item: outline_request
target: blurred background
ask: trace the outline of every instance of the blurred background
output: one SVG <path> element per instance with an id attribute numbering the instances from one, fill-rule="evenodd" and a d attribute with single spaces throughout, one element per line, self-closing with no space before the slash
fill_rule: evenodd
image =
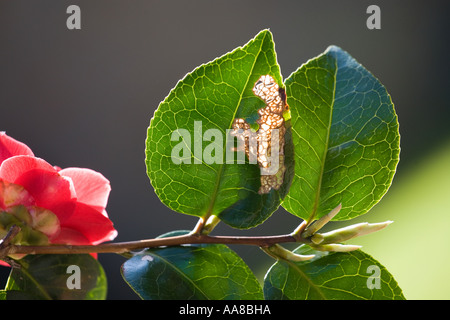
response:
<path id="1" fill-rule="evenodd" d="M 447 94 L 450 87 L 448 58 L 450 22 L 448 15 L 450 4 L 445 1 L 364 1 L 358 0 L 324 1 L 237 1 L 105 0 L 89 1 L 17 1 L 0 1 L 0 130 L 29 146 L 37 156 L 61 167 L 87 167 L 101 172 L 111 181 L 112 189 L 107 210 L 119 233 L 115 241 L 127 241 L 151 238 L 172 230 L 193 228 L 197 219 L 172 212 L 159 201 L 149 182 L 144 161 L 145 138 L 150 119 L 159 104 L 182 77 L 196 67 L 246 43 L 262 29 L 271 28 L 282 72 L 285 79 L 303 63 L 321 53 L 331 44 L 339 45 L 383 82 L 392 97 L 399 117 L 401 137 L 401 160 L 391 189 L 377 206 L 357 221 L 379 222 L 390 219 L 396 221 L 383 231 L 355 240 L 392 272 L 408 299 L 450 299 L 450 231 L 450 107 Z M 291 232 L 301 221 L 280 208 L 264 225 L 247 231 L 234 230 L 224 225 L 217 226 L 215 234 L 269 235 Z M 107 273 L 110 299 L 138 299 L 121 277 L 119 268 L 125 259 L 115 254 L 101 254 L 99 259 Z M 234 247 L 261 279 L 273 260 L 254 247 Z M 366 26 L 367 6 L 377 4 L 381 10 L 381 30 L 369 30 Z M 66 8 L 73 3 L 81 8 L 81 30 L 68 30 Z M 7 269 L 1 268 L 1 286 L 6 281 Z"/>

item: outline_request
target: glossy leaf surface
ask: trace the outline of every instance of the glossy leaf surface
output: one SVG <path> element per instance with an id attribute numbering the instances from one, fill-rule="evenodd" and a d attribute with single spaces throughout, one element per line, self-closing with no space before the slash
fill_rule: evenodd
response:
<path id="1" fill-rule="evenodd" d="M 107 281 L 106 276 L 102 267 L 98 261 L 90 255 L 82 254 L 76 254 L 72 255 L 29 255 L 20 260 L 21 268 L 13 268 L 5 288 L 1 293 L 1 299 L 13 300 L 17 299 L 22 300 L 27 299 L 36 300 L 102 300 L 106 298 L 107 290 Z"/>
<path id="2" fill-rule="evenodd" d="M 158 107 L 148 129 L 146 153 L 147 172 L 157 195 L 163 203 L 173 210 L 182 213 L 202 217 L 213 215 L 219 216 L 222 221 L 236 228 L 250 228 L 262 223 L 278 208 L 289 187 L 290 179 L 286 178 L 283 186 L 266 194 L 258 194 L 260 183 L 260 169 L 257 164 L 250 164 L 246 158 L 245 163 L 229 162 L 226 155 L 238 160 L 237 152 L 232 152 L 231 147 L 227 142 L 228 130 L 232 128 L 233 119 L 240 118 L 245 119 L 248 123 L 254 124 L 258 117 L 257 111 L 266 104 L 252 92 L 256 81 L 263 75 L 270 74 L 281 87 L 282 81 L 271 33 L 265 29 L 244 46 L 197 68 L 182 79 Z M 291 164 L 285 177 L 291 177 L 293 168 Z M 288 151 L 293 149 L 287 144 Z"/>
<path id="3" fill-rule="evenodd" d="M 275 300 L 354 300 L 383 300 L 404 299 L 402 292 L 394 278 L 379 262 L 360 250 L 343 253 L 331 253 L 315 251 L 306 246 L 300 246 L 294 253 L 305 255 L 313 254 L 317 256 L 311 260 L 300 262 L 295 262 L 280 260 L 271 267 L 265 277 L 264 286 L 264 294 L 266 299 Z"/>
<path id="4" fill-rule="evenodd" d="M 377 79 L 346 52 L 332 45 L 322 55 L 310 60 L 291 75 L 285 82 L 288 103 L 291 109 L 292 120 L 292 137 L 295 148 L 295 173 L 290 190 L 283 203 L 283 207 L 293 214 L 302 218 L 311 220 L 319 218 L 342 203 L 342 210 L 333 220 L 343 220 L 350 219 L 365 213 L 382 198 L 391 184 L 399 158 L 399 135 L 397 118 L 391 98 L 385 88 Z"/>
<path id="5" fill-rule="evenodd" d="M 253 273 L 240 257 L 233 251 L 225 245 L 200 245 L 187 245 L 163 248 L 150 249 L 143 252 L 126 261 L 122 267 L 122 273 L 125 280 L 142 299 L 151 300 L 216 300 L 263 299 L 262 289 Z M 182 233 L 176 232 L 167 235 L 177 235 Z"/>

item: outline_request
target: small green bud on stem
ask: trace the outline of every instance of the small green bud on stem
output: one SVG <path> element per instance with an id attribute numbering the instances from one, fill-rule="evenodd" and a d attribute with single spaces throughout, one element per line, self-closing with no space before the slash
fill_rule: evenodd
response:
<path id="1" fill-rule="evenodd" d="M 322 245 L 309 245 L 314 249 L 319 251 L 338 252 L 348 252 L 360 249 L 363 246 L 355 245 L 354 245 L 334 244 L 326 244 Z"/>
<path id="2" fill-rule="evenodd" d="M 306 227 L 302 234 L 302 237 L 305 238 L 311 237 L 314 234 L 319 230 L 334 217 L 338 214 L 342 207 L 342 204 L 339 204 L 337 207 L 332 210 L 326 215 L 322 217 L 321 218 L 310 225 Z"/>
<path id="3" fill-rule="evenodd" d="M 297 262 L 306 261 L 311 259 L 315 257 L 315 255 L 304 255 L 296 254 L 291 251 L 286 249 L 280 245 L 276 244 L 269 247 L 261 247 L 261 249 L 267 253 L 269 255 L 277 259 L 281 259 L 291 261 Z"/>
<path id="4" fill-rule="evenodd" d="M 385 221 L 387 222 L 375 223 L 360 223 L 328 232 L 322 234 L 318 233 L 314 234 L 311 238 L 312 243 L 316 245 L 323 244 L 339 243 L 360 236 L 372 233 L 381 230 L 393 222 L 391 221 Z"/>

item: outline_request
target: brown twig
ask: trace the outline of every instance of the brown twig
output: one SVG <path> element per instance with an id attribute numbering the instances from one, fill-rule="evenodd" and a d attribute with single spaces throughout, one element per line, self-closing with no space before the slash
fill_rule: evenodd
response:
<path id="1" fill-rule="evenodd" d="M 156 247 L 173 246 L 187 244 L 223 244 L 252 245 L 262 247 L 267 247 L 280 243 L 299 242 L 299 239 L 295 239 L 292 235 L 268 236 L 212 236 L 200 234 L 192 234 L 169 237 L 127 242 L 110 243 L 95 245 L 60 245 L 38 246 L 10 245 L 4 248 L 4 255 L 15 254 L 74 254 L 97 253 L 114 253 L 123 254 L 132 251 L 143 250 L 141 249 Z"/>
<path id="2" fill-rule="evenodd" d="M 15 225 L 12 225 L 5 237 L 4 238 L 0 240 L 0 255 L 4 252 L 2 251 L 8 250 L 8 249 L 13 238 L 19 233 L 21 229 L 19 226 Z"/>
<path id="3" fill-rule="evenodd" d="M 4 238 L 0 240 L 0 259 L 8 263 L 12 266 L 15 267 L 19 267 L 19 265 L 13 260 L 7 257 L 7 256 L 12 245 L 11 244 L 12 239 L 21 231 L 20 227 L 16 225 L 12 225 L 5 237 Z"/>

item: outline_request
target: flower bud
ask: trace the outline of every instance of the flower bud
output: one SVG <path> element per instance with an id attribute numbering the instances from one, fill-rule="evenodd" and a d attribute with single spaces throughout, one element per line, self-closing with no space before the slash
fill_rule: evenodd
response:
<path id="1" fill-rule="evenodd" d="M 325 233 L 321 234 L 315 234 L 311 237 L 311 241 L 316 245 L 322 244 L 339 243 L 353 238 L 371 233 L 382 229 L 392 223 L 392 221 L 388 221 L 380 223 L 361 223 L 342 228 Z"/>
<path id="2" fill-rule="evenodd" d="M 326 244 L 322 245 L 309 245 L 314 249 L 320 251 L 339 252 L 348 252 L 357 250 L 361 248 L 363 246 L 356 245 L 352 245 L 334 244 Z"/>
<path id="3" fill-rule="evenodd" d="M 307 238 L 313 235 L 319 230 L 334 217 L 339 213 L 342 207 L 340 203 L 337 207 L 332 210 L 327 214 L 316 221 L 312 224 L 308 226 L 307 227 L 302 233 L 302 238 Z"/>
<path id="4" fill-rule="evenodd" d="M 296 254 L 289 250 L 288 250 L 281 246 L 277 244 L 274 245 L 266 248 L 263 248 L 264 251 L 275 258 L 280 259 L 280 258 L 286 260 L 297 262 L 299 262 L 309 260 L 315 257 L 315 255 L 304 255 Z"/>

